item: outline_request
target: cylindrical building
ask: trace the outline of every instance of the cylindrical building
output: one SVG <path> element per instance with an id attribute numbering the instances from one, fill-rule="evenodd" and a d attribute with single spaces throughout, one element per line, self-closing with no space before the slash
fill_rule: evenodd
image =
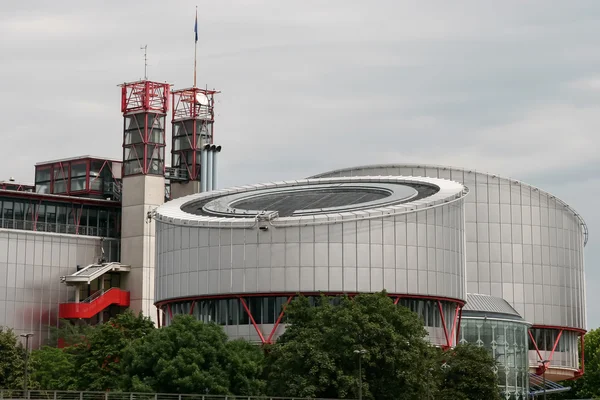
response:
<path id="1" fill-rule="evenodd" d="M 202 320 L 222 324 L 229 335 L 266 343 L 271 342 L 283 332 L 282 316 L 285 304 L 298 294 L 309 296 L 348 294 L 386 290 L 396 303 L 409 307 L 423 318 L 431 343 L 444 347 L 455 345 L 459 312 L 466 299 L 465 267 L 464 198 L 468 192 L 462 184 L 445 179 L 404 177 L 371 177 L 365 176 L 301 180 L 248 186 L 196 194 L 168 202 L 156 210 L 156 254 L 157 260 L 155 298 L 161 325 L 167 325 L 176 314 L 191 314 Z"/>
<path id="2" fill-rule="evenodd" d="M 525 320 L 533 324 L 529 332 L 529 363 L 531 368 L 537 368 L 548 359 L 546 377 L 553 380 L 560 380 L 579 376 L 582 372 L 579 357 L 578 340 L 586 331 L 584 263 L 583 250 L 587 237 L 587 229 L 583 220 L 573 209 L 556 197 L 537 188 L 518 181 L 472 170 L 439 166 L 398 164 L 366 166 L 339 170 L 321 174 L 316 177 L 397 176 L 405 175 L 449 179 L 464 184 L 470 191 L 465 200 L 466 263 L 467 289 L 469 293 L 489 295 L 507 300 Z"/>

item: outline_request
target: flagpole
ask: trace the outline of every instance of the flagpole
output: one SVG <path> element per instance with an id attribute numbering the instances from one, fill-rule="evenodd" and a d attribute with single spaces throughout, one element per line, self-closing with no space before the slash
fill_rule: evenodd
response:
<path id="1" fill-rule="evenodd" d="M 197 41 L 198 35 L 198 31 L 197 33 L 198 28 L 197 17 L 197 5 L 196 7 L 196 11 L 195 30 L 195 42 L 194 61 L 194 78 L 193 83 L 194 81 L 193 87 L 196 88 L 197 78 L 196 80 L 197 72 L 197 45 L 198 39 Z"/>

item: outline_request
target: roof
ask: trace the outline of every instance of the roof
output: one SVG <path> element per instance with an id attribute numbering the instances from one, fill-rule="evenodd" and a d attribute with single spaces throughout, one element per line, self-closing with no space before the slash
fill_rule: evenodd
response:
<path id="1" fill-rule="evenodd" d="M 510 317 L 513 319 L 517 319 L 522 320 L 522 318 L 518 312 L 504 299 L 487 295 L 467 293 L 467 302 L 462 310 L 464 316 L 475 316 L 480 315 L 490 317 Z"/>
<path id="2" fill-rule="evenodd" d="M 245 186 L 200 193 L 172 200 L 160 206 L 154 213 L 156 219 L 174 225 L 193 225 L 237 228 L 248 228 L 256 226 L 257 221 L 265 219 L 273 226 L 325 224 L 369 218 L 380 218 L 423 210 L 462 200 L 468 191 L 463 185 L 453 181 L 435 178 L 395 177 L 368 177 L 357 177 L 328 178 L 278 182 Z M 285 209 L 278 207 L 274 210 L 254 210 L 235 208 L 238 203 L 247 208 L 258 207 L 269 207 L 277 201 L 286 201 L 285 195 L 275 198 L 270 194 L 297 191 L 300 195 L 308 189 L 322 189 L 329 187 L 327 194 L 332 194 L 331 188 L 346 188 L 343 198 L 331 202 L 325 197 L 315 196 L 319 204 L 313 205 L 307 204 L 303 205 L 291 204 Z M 362 199 L 371 200 L 360 204 L 361 196 L 354 191 L 365 193 L 366 188 L 378 191 L 386 190 L 392 194 L 378 199 L 374 198 Z M 425 186 L 436 189 L 421 193 L 411 187 Z M 296 210 L 304 206 L 321 207 L 316 209 Z M 240 202 L 252 198 L 260 200 L 260 204 L 248 201 Z M 203 212 L 194 212 L 201 207 Z"/>
<path id="3" fill-rule="evenodd" d="M 77 156 L 65 158 L 60 159 L 38 162 L 34 165 L 38 166 L 52 164 L 60 162 L 64 162 L 90 159 L 107 161 L 116 162 L 122 163 L 122 159 L 115 159 L 107 157 L 103 157 L 88 155 L 83 155 L 81 156 Z"/>

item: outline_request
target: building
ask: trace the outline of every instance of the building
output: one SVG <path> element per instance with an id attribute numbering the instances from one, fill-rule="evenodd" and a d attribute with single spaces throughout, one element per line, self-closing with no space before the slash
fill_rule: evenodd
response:
<path id="1" fill-rule="evenodd" d="M 583 354 L 579 354 L 578 343 L 583 347 L 583 336 L 586 331 L 584 252 L 588 231 L 582 217 L 563 201 L 540 189 L 518 181 L 472 170 L 428 165 L 382 165 L 351 168 L 321 174 L 319 177 L 379 175 L 405 175 L 452 179 L 467 186 L 471 192 L 465 201 L 466 265 L 467 292 L 494 296 L 505 300 L 532 326 L 529 332 L 529 366 L 540 373 L 545 370 L 547 378 L 555 381 L 577 377 L 583 373 Z M 546 359 L 549 363 L 537 364 Z"/>
<path id="2" fill-rule="evenodd" d="M 123 117 L 123 157 L 119 160 L 90 156 L 73 157 L 36 164 L 34 185 L 20 184 L 11 179 L 0 182 L 0 326 L 14 329 L 17 334 L 34 333 L 29 343 L 35 348 L 47 343 L 53 327 L 58 327 L 60 319 L 69 319 L 91 323 L 101 322 L 127 308 L 143 312 L 155 319 L 154 292 L 154 224 L 149 214 L 166 200 L 188 193 L 217 188 L 217 160 L 222 147 L 213 143 L 214 96 L 218 91 L 193 88 L 171 92 L 170 84 L 144 80 L 121 84 L 121 110 Z M 173 108 L 171 122 L 175 133 L 170 167 L 166 167 L 165 154 L 167 119 L 171 97 Z"/>
<path id="3" fill-rule="evenodd" d="M 17 333 L 34 332 L 33 346 L 44 345 L 61 318 L 98 323 L 127 308 L 143 312 L 161 326 L 168 325 L 176 314 L 188 314 L 223 325 L 229 335 L 263 343 L 273 342 L 285 330 L 285 305 L 300 293 L 308 296 L 349 294 L 386 290 L 396 304 L 407 306 L 421 316 L 432 344 L 447 349 L 461 342 L 475 342 L 490 349 L 502 364 L 498 372 L 506 393 L 516 399 L 525 395 L 529 382 L 523 371 L 540 374 L 553 381 L 577 378 L 583 373 L 585 314 L 584 248 L 588 230 L 582 218 L 560 199 L 525 183 L 471 170 L 430 165 L 386 165 L 362 166 L 327 172 L 307 179 L 218 190 L 218 163 L 221 147 L 214 142 L 214 96 L 219 92 L 195 87 L 172 91 L 169 84 L 145 80 L 121 84 L 121 110 L 123 117 L 123 157 L 119 160 L 87 156 L 37 163 L 33 185 L 0 181 L 0 325 L 15 329 Z M 172 124 L 170 167 L 165 154 L 168 114 Z M 528 341 L 524 350 L 523 331 Z"/>
<path id="4" fill-rule="evenodd" d="M 554 381 L 577 378 L 583 373 L 583 335 L 585 331 L 585 287 L 583 253 L 588 231 L 582 218 L 566 204 L 550 194 L 521 182 L 470 170 L 427 165 L 388 165 L 359 167 L 329 172 L 304 180 L 247 186 L 192 195 L 166 203 L 155 211 L 157 234 L 156 302 L 160 324 L 168 324 L 176 314 L 188 314 L 223 325 L 230 335 L 264 343 L 273 342 L 282 332 L 283 307 L 296 295 L 349 294 L 386 290 L 397 304 L 406 305 L 422 317 L 433 345 L 450 348 L 459 342 L 474 342 L 492 349 L 500 362 L 499 378 L 508 396 L 523 398 L 529 387 L 525 371 L 544 375 Z M 485 333 L 484 337 L 473 336 L 478 325 Z"/>

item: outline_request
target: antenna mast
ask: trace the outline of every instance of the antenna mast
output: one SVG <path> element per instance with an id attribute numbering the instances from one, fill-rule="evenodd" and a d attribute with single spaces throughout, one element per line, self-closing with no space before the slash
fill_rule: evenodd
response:
<path id="1" fill-rule="evenodd" d="M 140 49 L 144 50 L 144 80 L 147 80 L 147 65 L 148 67 L 147 59 L 147 50 L 148 44 L 141 46 Z"/>
<path id="2" fill-rule="evenodd" d="M 196 84 L 197 80 L 196 81 L 197 69 L 197 52 L 198 32 L 198 20 L 197 11 L 198 7 L 196 5 L 196 10 L 195 25 L 194 29 L 195 35 L 195 41 L 194 62 L 194 76 L 193 87 L 196 88 Z"/>

